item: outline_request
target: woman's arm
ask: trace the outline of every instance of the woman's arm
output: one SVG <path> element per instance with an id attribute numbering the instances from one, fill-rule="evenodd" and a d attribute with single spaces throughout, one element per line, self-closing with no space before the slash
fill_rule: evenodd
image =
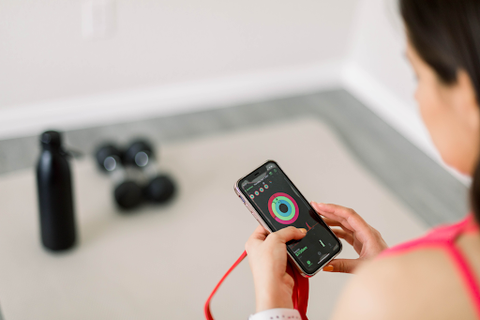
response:
<path id="1" fill-rule="evenodd" d="M 291 240 L 301 240 L 306 234 L 306 229 L 298 229 L 291 226 L 270 234 L 262 226 L 258 226 L 247 242 L 245 246 L 248 256 L 250 267 L 252 271 L 255 286 L 256 300 L 256 311 L 259 312 L 270 309 L 279 308 L 293 308 L 292 297 L 294 282 L 293 278 L 286 272 L 287 264 L 287 258 L 286 243 Z"/>
<path id="2" fill-rule="evenodd" d="M 456 310 L 450 306 L 456 304 L 455 299 L 460 296 L 460 300 L 465 297 L 452 287 L 448 287 L 446 278 L 451 277 L 451 273 L 443 268 L 444 264 L 448 264 L 448 257 L 440 250 L 424 249 L 405 254 L 385 257 L 366 262 L 356 271 L 356 275 L 349 282 L 338 300 L 331 320 L 397 320 L 464 319 L 469 319 L 458 312 L 449 314 L 448 310 Z M 468 310 L 468 300 L 466 304 Z"/>
<path id="3" fill-rule="evenodd" d="M 406 320 L 453 319 L 451 318 L 461 319 L 468 318 L 458 314 L 458 318 L 443 311 L 445 305 L 451 303 L 443 298 L 443 305 L 437 304 L 438 299 L 432 298 L 433 292 L 443 292 L 443 282 L 438 280 L 439 276 L 436 271 L 431 272 L 431 263 L 436 259 L 423 252 L 418 252 L 415 256 L 411 255 L 404 256 L 383 258 L 363 263 L 361 267 L 357 269 L 356 274 L 347 285 L 339 299 L 332 315 L 332 320 Z M 249 320 L 262 320 L 281 319 L 298 316 L 301 320 L 298 311 L 290 309 L 269 309 L 251 316 Z M 423 260 L 421 256 L 428 256 Z"/>
<path id="4" fill-rule="evenodd" d="M 306 234 L 306 229 L 298 229 L 291 226 L 270 234 L 263 227 L 259 226 L 246 243 L 246 249 L 255 284 L 257 312 L 278 308 L 294 308 L 291 300 L 294 282 L 291 276 L 286 273 L 287 259 L 286 243 L 291 240 L 301 240 Z M 360 255 L 359 259 L 351 260 L 335 260 L 330 263 L 335 267 L 333 271 L 350 272 L 362 262 L 372 258 L 386 248 L 385 243 L 378 232 L 370 226 L 353 210 L 335 205 L 321 205 L 312 203 L 317 212 L 327 218 L 326 222 L 333 226 L 337 226 L 341 228 L 334 231 L 339 237 L 343 238 L 355 248 Z"/>

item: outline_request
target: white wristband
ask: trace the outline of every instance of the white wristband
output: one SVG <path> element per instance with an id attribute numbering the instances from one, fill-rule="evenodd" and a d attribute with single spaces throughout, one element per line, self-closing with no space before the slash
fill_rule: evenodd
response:
<path id="1" fill-rule="evenodd" d="M 301 318 L 300 314 L 297 309 L 278 308 L 276 309 L 271 309 L 260 312 L 249 316 L 249 320 L 287 320 L 285 319 L 301 320 Z"/>

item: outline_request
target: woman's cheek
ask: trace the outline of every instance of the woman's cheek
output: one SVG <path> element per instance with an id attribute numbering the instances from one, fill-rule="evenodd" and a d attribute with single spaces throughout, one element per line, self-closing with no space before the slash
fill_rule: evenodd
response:
<path id="1" fill-rule="evenodd" d="M 432 141 L 444 162 L 449 165 L 458 168 L 458 162 L 456 158 L 456 152 L 455 135 L 451 134 L 453 129 L 452 124 L 452 119 L 447 111 L 448 109 L 441 100 L 441 94 L 432 87 L 423 87 L 419 85 L 416 96 L 419 106 L 421 116 Z"/>
<path id="2" fill-rule="evenodd" d="M 423 85 L 419 83 L 415 96 L 419 106 L 419 111 L 423 121 L 429 133 L 431 138 L 438 149 L 440 148 L 441 133 L 442 131 L 440 127 L 441 125 L 440 120 L 441 116 L 439 113 L 439 102 L 437 97 L 434 91 L 427 87 L 421 86 Z"/>
<path id="3" fill-rule="evenodd" d="M 415 98 L 418 104 L 420 114 L 428 130 L 430 131 L 431 127 L 430 123 L 431 117 L 431 108 L 432 100 L 428 93 L 424 88 L 420 82 L 418 83 L 417 89 L 415 93 Z"/>

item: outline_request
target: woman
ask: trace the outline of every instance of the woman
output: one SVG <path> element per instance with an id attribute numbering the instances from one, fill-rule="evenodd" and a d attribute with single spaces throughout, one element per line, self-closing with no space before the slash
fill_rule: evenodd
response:
<path id="1" fill-rule="evenodd" d="M 460 171 L 473 177 L 471 192 L 472 213 L 466 215 L 466 220 L 454 225 L 435 229 L 425 237 L 394 248 L 388 249 L 379 232 L 370 226 L 354 210 L 331 204 L 311 203 L 316 210 L 335 231 L 338 236 L 346 240 L 359 254 L 359 258 L 354 260 L 336 259 L 323 269 L 327 271 L 355 273 L 356 275 L 342 295 L 333 314 L 333 319 L 480 319 L 480 235 L 476 225 L 480 218 L 480 173 L 478 157 L 480 149 L 480 43 L 480 0 L 400 0 L 400 9 L 405 25 L 408 41 L 406 54 L 418 78 L 418 84 L 415 96 L 423 119 L 434 143 L 446 163 Z M 295 316 L 291 299 L 293 282 L 291 277 L 285 273 L 287 258 L 285 243 L 293 239 L 300 239 L 305 235 L 302 230 L 289 227 L 268 236 L 265 229 L 258 227 L 246 244 L 249 260 L 255 283 L 257 314 L 250 318 L 257 320 Z"/>

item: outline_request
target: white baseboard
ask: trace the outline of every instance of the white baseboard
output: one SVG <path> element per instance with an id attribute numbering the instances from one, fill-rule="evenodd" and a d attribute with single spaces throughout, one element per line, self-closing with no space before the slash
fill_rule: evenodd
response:
<path id="1" fill-rule="evenodd" d="M 322 90 L 343 87 L 421 149 L 444 167 L 462 182 L 468 185 L 470 180 L 444 164 L 432 143 L 415 108 L 398 99 L 388 88 L 357 65 L 339 60 L 326 63 L 306 65 L 282 69 L 278 69 L 201 81 L 158 86 L 86 97 L 75 98 L 25 105 L 5 107 L 0 108 L 0 139 L 38 134 L 47 129 L 69 130 L 147 118 L 223 107 Z"/>
<path id="2" fill-rule="evenodd" d="M 298 94 L 330 88 L 338 88 L 340 84 L 340 77 L 342 64 L 340 60 L 321 64 L 306 65 L 213 79 L 202 81 L 159 86 L 72 99 L 68 99 L 25 105 L 0 108 L 0 139 L 37 134 L 46 129 L 53 128 L 61 130 L 67 130 L 165 115 L 174 114 L 234 105 L 272 98 Z"/>
<path id="3" fill-rule="evenodd" d="M 433 159 L 467 186 L 471 183 L 471 179 L 448 166 L 444 163 L 432 142 L 427 131 L 415 106 L 412 106 L 405 102 L 400 100 L 391 90 L 354 63 L 346 63 L 343 67 L 341 76 L 343 87 L 390 125 L 398 131 Z"/>

